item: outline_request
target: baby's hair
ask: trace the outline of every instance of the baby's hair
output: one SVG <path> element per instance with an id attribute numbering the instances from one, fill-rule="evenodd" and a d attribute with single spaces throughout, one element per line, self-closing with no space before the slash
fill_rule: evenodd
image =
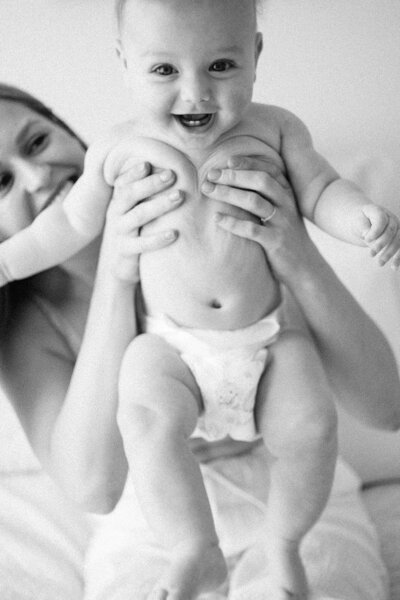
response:
<path id="1" fill-rule="evenodd" d="M 122 26 L 125 8 L 129 0 L 115 0 L 115 17 L 116 21 L 117 31 L 120 32 Z M 243 0 L 251 2 L 256 10 L 256 14 L 260 11 L 263 4 L 265 0 Z"/>

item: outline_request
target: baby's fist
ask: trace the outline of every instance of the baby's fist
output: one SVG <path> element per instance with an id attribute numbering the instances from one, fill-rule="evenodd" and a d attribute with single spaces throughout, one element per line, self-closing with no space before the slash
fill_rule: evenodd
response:
<path id="1" fill-rule="evenodd" d="M 392 258 L 392 268 L 398 268 L 400 265 L 400 223 L 398 217 L 385 208 L 371 203 L 363 206 L 362 209 L 363 215 L 368 219 L 370 226 L 364 234 L 363 239 L 371 251 L 371 256 L 377 256 L 379 265 L 383 266 Z"/>

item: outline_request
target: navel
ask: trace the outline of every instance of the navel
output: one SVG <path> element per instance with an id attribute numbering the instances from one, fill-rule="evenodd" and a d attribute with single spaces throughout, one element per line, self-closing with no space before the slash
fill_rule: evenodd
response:
<path id="1" fill-rule="evenodd" d="M 211 308 L 220 309 L 222 306 L 221 302 L 219 300 L 215 299 L 214 299 L 210 301 L 210 306 Z"/>

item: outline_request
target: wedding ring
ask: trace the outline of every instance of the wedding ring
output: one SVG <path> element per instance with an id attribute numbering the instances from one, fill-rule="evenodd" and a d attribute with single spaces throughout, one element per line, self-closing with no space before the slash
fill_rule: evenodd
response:
<path id="1" fill-rule="evenodd" d="M 276 213 L 277 210 L 275 206 L 274 206 L 272 211 L 270 215 L 266 217 L 260 217 L 260 221 L 262 225 L 264 225 L 273 218 Z"/>

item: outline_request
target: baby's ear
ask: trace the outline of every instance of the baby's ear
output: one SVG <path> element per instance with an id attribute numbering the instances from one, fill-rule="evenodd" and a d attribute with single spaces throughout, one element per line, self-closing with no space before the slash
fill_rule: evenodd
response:
<path id="1" fill-rule="evenodd" d="M 124 68 L 126 69 L 127 65 L 127 63 L 124 51 L 121 40 L 117 38 L 115 43 L 115 47 L 116 53 Z"/>
<path id="2" fill-rule="evenodd" d="M 263 36 L 261 32 L 257 32 L 256 34 L 255 43 L 255 63 L 257 67 L 258 60 L 263 48 Z"/>
<path id="3" fill-rule="evenodd" d="M 254 47 L 255 55 L 255 60 L 254 77 L 254 81 L 256 81 L 256 71 L 259 57 L 262 51 L 263 47 L 263 37 L 261 32 L 257 32 L 256 34 L 255 41 L 255 49 Z"/>

